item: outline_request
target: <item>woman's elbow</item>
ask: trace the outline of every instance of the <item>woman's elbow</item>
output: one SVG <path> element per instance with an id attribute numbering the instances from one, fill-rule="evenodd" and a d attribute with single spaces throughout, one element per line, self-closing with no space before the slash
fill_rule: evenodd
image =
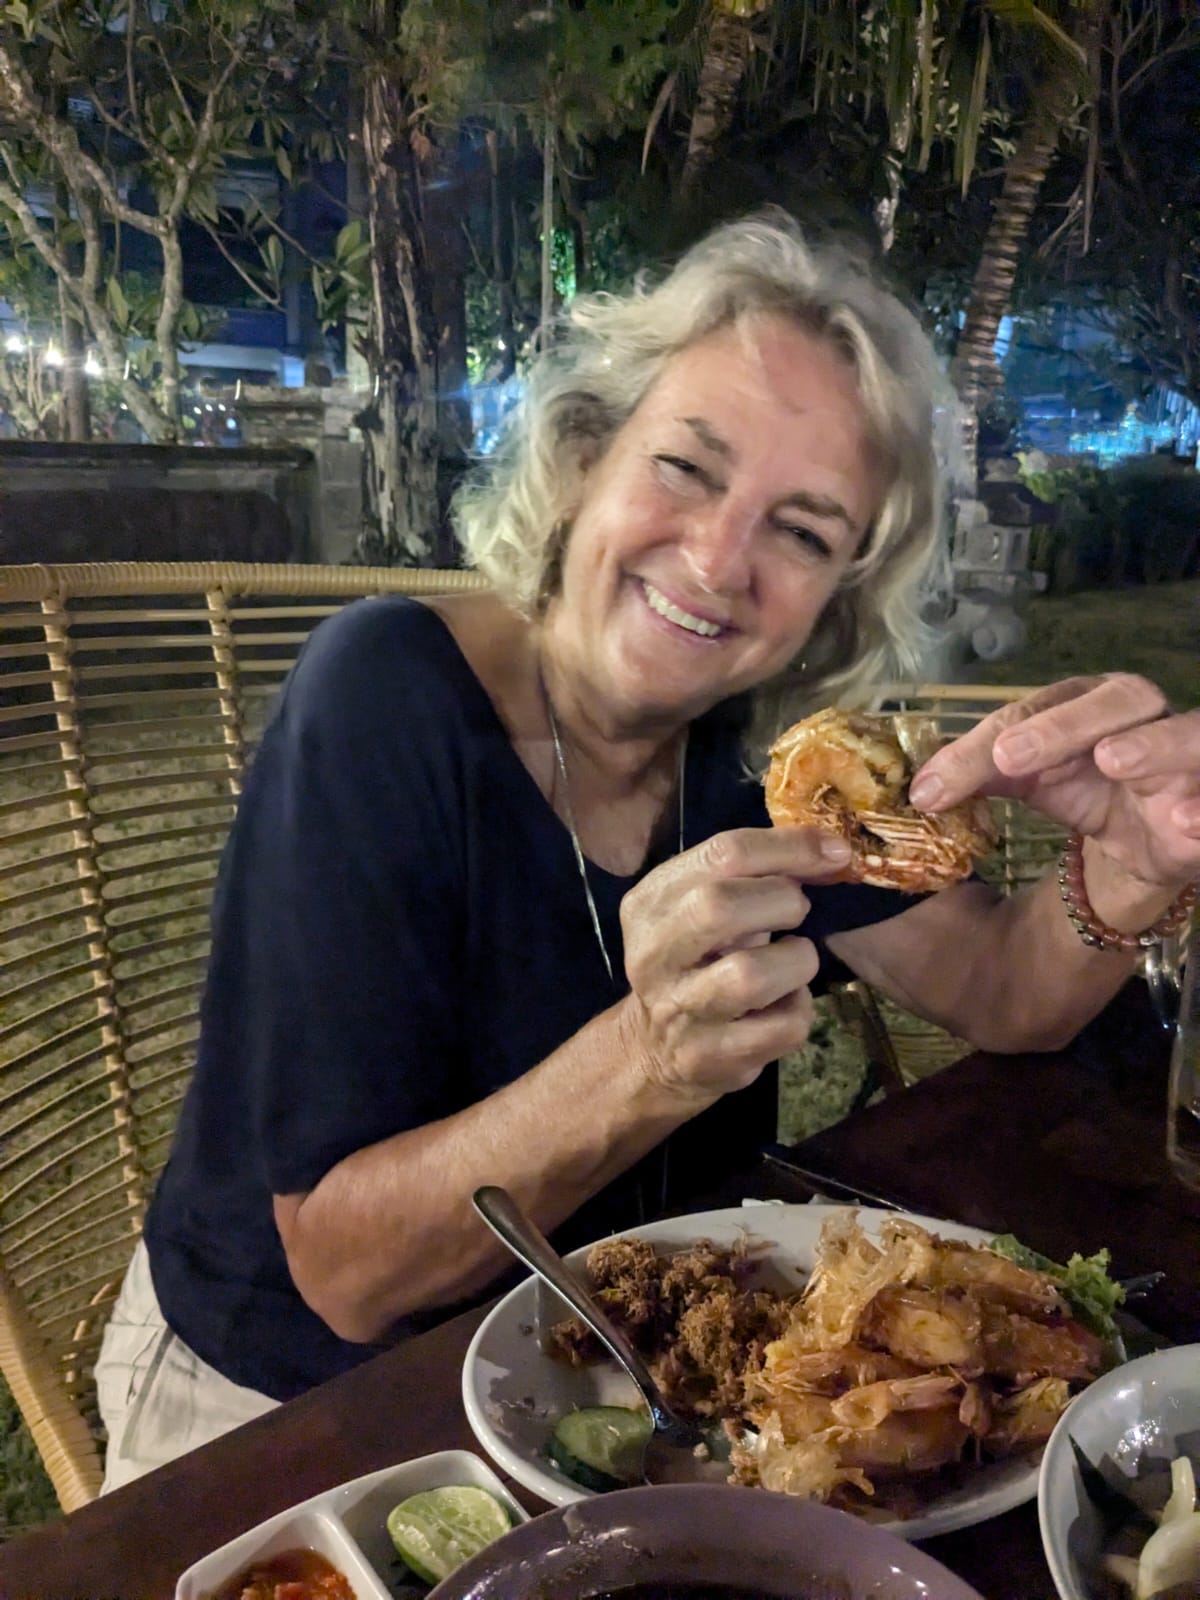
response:
<path id="1" fill-rule="evenodd" d="M 379 1292 L 374 1286 L 362 1282 L 353 1269 L 344 1264 L 325 1271 L 306 1261 L 302 1251 L 289 1251 L 285 1249 L 288 1268 L 297 1291 L 305 1303 L 338 1338 L 354 1344 L 376 1344 L 388 1341 L 398 1320 L 409 1308 L 382 1304 Z"/>
<path id="2" fill-rule="evenodd" d="M 1009 1010 L 997 1008 L 962 1034 L 977 1050 L 997 1054 L 1027 1054 L 1054 1053 L 1069 1047 L 1083 1025 L 1079 1020 L 1031 1015 L 1020 1006 Z"/>
<path id="3" fill-rule="evenodd" d="M 393 1308 L 381 1309 L 378 1288 L 363 1274 L 362 1265 L 331 1245 L 313 1215 L 309 1195 L 275 1196 L 274 1207 L 276 1225 L 292 1284 L 306 1305 L 341 1339 L 355 1344 L 371 1344 L 385 1340 L 398 1314 Z"/>
<path id="4" fill-rule="evenodd" d="M 397 1320 L 394 1315 L 382 1316 L 365 1302 L 339 1295 L 334 1292 L 315 1297 L 304 1295 L 306 1302 L 338 1338 L 350 1343 L 367 1345 L 387 1342 Z"/>

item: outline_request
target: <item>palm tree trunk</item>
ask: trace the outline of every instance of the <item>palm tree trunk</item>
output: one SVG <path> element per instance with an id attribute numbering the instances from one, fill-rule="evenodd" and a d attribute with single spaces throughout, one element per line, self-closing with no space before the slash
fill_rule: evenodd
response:
<path id="1" fill-rule="evenodd" d="M 497 330 L 502 359 L 495 363 L 497 380 L 503 381 L 513 374 L 516 364 L 516 339 L 513 288 L 512 250 L 504 229 L 506 181 L 501 165 L 497 135 L 495 129 L 488 129 L 485 135 L 489 162 L 489 206 L 491 237 L 491 274 L 497 297 Z"/>
<path id="2" fill-rule="evenodd" d="M 686 200 L 694 196 L 703 175 L 711 164 L 732 121 L 740 88 L 751 53 L 754 14 L 744 15 L 718 0 L 714 0 L 698 85 L 680 191 L 681 197 Z"/>
<path id="3" fill-rule="evenodd" d="M 440 517 L 439 494 L 438 327 L 433 311 L 432 286 L 420 218 L 419 180 L 408 127 L 406 93 L 385 51 L 380 47 L 367 78 L 363 99 L 363 149 L 371 246 L 371 289 L 368 346 L 374 397 L 359 418 L 363 430 L 366 525 L 357 553 L 368 563 L 426 566 L 436 561 Z M 372 21 L 377 48 L 396 36 L 393 0 L 373 0 Z"/>
<path id="4" fill-rule="evenodd" d="M 1007 169 L 1002 190 L 994 208 L 971 291 L 951 370 L 964 410 L 963 439 L 967 469 L 973 482 L 976 470 L 979 412 L 1000 376 L 993 349 L 1001 321 L 1011 305 L 1014 282 L 1037 199 L 1073 104 L 1075 81 L 1065 69 L 1037 92 L 1035 106 Z"/>
<path id="5" fill-rule="evenodd" d="M 557 130 L 552 108 L 548 98 L 545 110 L 545 122 L 543 134 L 542 165 L 539 342 L 539 348 L 544 349 L 548 340 L 554 305 L 553 274 L 554 182 L 557 153 Z"/>

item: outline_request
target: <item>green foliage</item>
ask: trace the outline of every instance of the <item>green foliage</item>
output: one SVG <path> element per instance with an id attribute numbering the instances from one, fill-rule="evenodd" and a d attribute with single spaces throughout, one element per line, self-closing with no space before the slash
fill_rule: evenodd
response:
<path id="1" fill-rule="evenodd" d="M 1113 1317 L 1114 1310 L 1124 1301 L 1125 1291 L 1109 1274 L 1111 1254 L 1106 1248 L 1086 1258 L 1076 1251 L 1065 1264 L 1055 1262 L 1022 1243 L 1015 1235 L 1006 1232 L 991 1239 L 991 1249 L 1021 1266 L 1048 1275 L 1057 1281 L 1075 1316 L 1098 1337 L 1111 1342 L 1118 1340 L 1119 1331 Z"/>
<path id="2" fill-rule="evenodd" d="M 1200 573 L 1200 474 L 1184 463 L 1163 457 L 1137 458 L 1107 469 L 1088 463 L 1054 464 L 1036 452 L 1020 454 L 1022 482 L 1041 500 L 1056 507 L 1056 522 L 1031 529 L 1030 563 L 1034 570 L 1047 573 L 1050 592 L 1141 583 L 1177 582 Z"/>
<path id="3" fill-rule="evenodd" d="M 560 136 L 570 147 L 644 123 L 651 94 L 673 59 L 669 33 L 679 11 L 679 0 L 590 0 L 585 8 L 566 4 L 532 7 L 527 0 L 499 0 L 486 6 L 477 0 L 409 0 L 403 10 L 398 41 L 406 57 L 411 91 L 435 124 L 453 124 L 466 115 L 483 115 L 495 126 L 510 133 L 522 124 L 539 138 L 545 116 L 550 115 Z"/>
<path id="4" fill-rule="evenodd" d="M 355 320 L 357 306 L 362 304 L 369 288 L 370 241 L 361 219 L 353 219 L 340 230 L 335 241 L 332 259 L 328 264 L 313 263 L 311 270 L 311 284 L 318 316 L 323 330 Z"/>

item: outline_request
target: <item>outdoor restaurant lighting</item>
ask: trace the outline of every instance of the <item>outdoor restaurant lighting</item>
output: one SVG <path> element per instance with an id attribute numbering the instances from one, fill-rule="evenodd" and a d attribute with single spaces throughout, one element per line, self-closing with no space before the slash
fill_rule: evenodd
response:
<path id="1" fill-rule="evenodd" d="M 44 365 L 55 368 L 62 367 L 64 360 L 62 352 L 53 344 L 49 344 L 46 348 L 43 359 Z"/>
<path id="2" fill-rule="evenodd" d="M 5 349 L 8 354 L 23 354 L 27 348 L 24 337 L 19 332 L 7 335 L 5 342 Z"/>

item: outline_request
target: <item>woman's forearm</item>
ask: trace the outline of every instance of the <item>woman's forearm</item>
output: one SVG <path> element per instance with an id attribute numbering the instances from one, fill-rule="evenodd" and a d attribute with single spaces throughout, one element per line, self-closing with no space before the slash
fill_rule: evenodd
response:
<path id="1" fill-rule="evenodd" d="M 1004 898 L 979 883 L 965 884 L 933 896 L 895 919 L 830 940 L 831 949 L 862 977 L 903 1006 L 981 1048 L 1005 1052 L 1060 1049 L 1114 997 L 1135 969 L 1136 953 L 1093 949 L 1083 943 L 1066 914 L 1053 872 L 1038 883 Z M 1086 888 L 1096 915 L 1120 931 L 1135 932 L 1152 924 L 1168 908 L 1172 891 L 1142 884 L 1110 867 L 1089 845 L 1085 847 Z"/>
<path id="2" fill-rule="evenodd" d="M 979 929 L 979 946 L 971 959 L 973 1001 L 964 995 L 960 1004 L 961 1035 L 981 1048 L 1012 1052 L 1061 1049 L 1116 995 L 1135 970 L 1136 953 L 1095 949 L 1084 944 L 1068 919 L 1055 878 L 1051 876 L 997 902 Z"/>
<path id="3" fill-rule="evenodd" d="M 552 1228 L 712 1099 L 663 1087 L 645 1070 L 626 1001 L 603 1013 L 534 1069 L 478 1104 L 440 1121 L 389 1138 L 344 1158 L 307 1195 L 276 1198 L 276 1218 L 294 1280 L 304 1299 L 340 1336 L 360 1343 L 385 1338 L 396 1320 L 415 1310 L 444 1304 L 483 1288 L 505 1264 L 506 1254 L 470 1207 L 470 1196 L 480 1184 L 501 1184 L 546 1229 Z"/>

